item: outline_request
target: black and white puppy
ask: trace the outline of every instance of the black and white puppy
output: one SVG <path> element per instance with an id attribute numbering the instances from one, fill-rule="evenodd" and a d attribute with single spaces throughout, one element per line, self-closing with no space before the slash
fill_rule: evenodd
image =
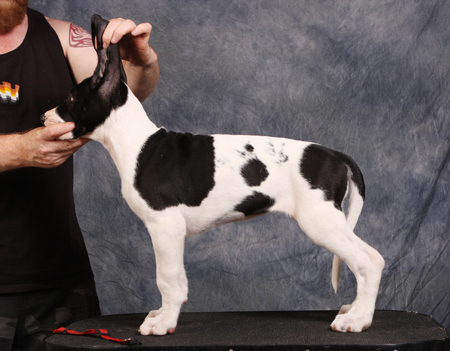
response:
<path id="1" fill-rule="evenodd" d="M 46 126 L 72 120 L 77 128 L 63 137 L 69 140 L 83 136 L 99 141 L 110 153 L 121 176 L 122 193 L 130 207 L 144 222 L 151 236 L 156 256 L 157 284 L 162 296 L 162 308 L 150 312 L 140 327 L 140 334 L 162 335 L 174 332 L 182 304 L 187 300 L 188 284 L 183 263 L 184 242 L 186 237 L 192 236 L 222 224 L 274 211 L 284 212 L 296 219 L 304 232 L 317 244 L 334 253 L 332 284 L 337 290 L 341 261 L 345 262 L 354 274 L 357 282 L 357 296 L 352 304 L 343 306 L 331 325 L 333 330 L 344 332 L 359 332 L 368 328 L 372 322 L 384 261 L 380 254 L 353 233 L 364 202 L 364 182 L 359 168 L 349 156 L 312 143 L 281 138 L 241 135 L 196 135 L 172 132 L 156 126 L 150 121 L 141 104 L 126 85 L 118 45 L 113 45 L 106 49 L 102 49 L 102 33 L 108 22 L 95 15 L 91 18 L 93 38 L 97 41 L 98 64 L 94 75 L 73 88 L 65 102 L 41 117 Z M 347 216 L 343 210 L 343 201 L 348 196 Z"/>

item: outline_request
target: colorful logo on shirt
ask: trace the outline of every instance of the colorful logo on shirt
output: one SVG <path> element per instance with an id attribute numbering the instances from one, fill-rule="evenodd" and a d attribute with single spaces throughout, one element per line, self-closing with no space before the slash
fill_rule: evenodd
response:
<path id="1" fill-rule="evenodd" d="M 16 84 L 13 90 L 10 83 L 6 82 L 2 82 L 0 86 L 0 102 L 3 104 L 17 104 L 19 101 L 19 90 L 20 86 Z"/>

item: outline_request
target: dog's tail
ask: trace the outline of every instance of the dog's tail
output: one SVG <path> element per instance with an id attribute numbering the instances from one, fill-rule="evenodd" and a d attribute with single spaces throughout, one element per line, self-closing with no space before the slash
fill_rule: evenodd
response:
<path id="1" fill-rule="evenodd" d="M 355 227 L 363 207 L 365 195 L 365 186 L 363 176 L 361 171 L 355 162 L 351 158 L 344 154 L 338 153 L 342 161 L 346 164 L 349 171 L 348 174 L 348 204 L 346 217 L 349 227 L 353 230 Z M 336 293 L 337 291 L 342 263 L 342 261 L 339 257 L 335 255 L 333 260 L 332 271 L 332 285 Z"/>

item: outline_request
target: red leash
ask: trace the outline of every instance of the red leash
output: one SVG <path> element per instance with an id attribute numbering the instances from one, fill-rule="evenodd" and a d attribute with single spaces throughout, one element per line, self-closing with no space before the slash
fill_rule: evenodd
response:
<path id="1" fill-rule="evenodd" d="M 122 339 L 114 338 L 110 336 L 107 330 L 103 329 L 89 329 L 85 331 L 81 332 L 70 330 L 61 326 L 60 328 L 54 330 L 49 334 L 58 334 L 82 336 L 91 336 L 98 337 L 102 338 L 106 340 L 116 342 L 125 345 L 132 346 L 141 345 L 141 342 L 135 340 L 129 339 Z"/>

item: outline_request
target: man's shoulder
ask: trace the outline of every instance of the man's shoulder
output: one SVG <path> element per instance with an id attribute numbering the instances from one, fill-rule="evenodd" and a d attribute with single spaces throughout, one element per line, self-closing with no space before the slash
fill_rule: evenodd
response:
<path id="1" fill-rule="evenodd" d="M 65 55 L 67 55 L 67 49 L 69 38 L 70 22 L 55 19 L 47 17 L 45 17 L 48 22 L 53 29 L 56 33 L 61 43 L 61 45 L 64 51 Z"/>
<path id="2" fill-rule="evenodd" d="M 84 79 L 88 77 L 93 73 L 97 63 L 97 55 L 93 47 L 91 34 L 80 26 L 70 22 L 46 17 L 47 21 L 54 30 L 58 36 L 65 55 L 73 72 L 76 82 L 80 82 Z"/>
<path id="3" fill-rule="evenodd" d="M 60 31 L 64 31 L 69 29 L 71 23 L 67 21 L 60 20 L 52 18 L 50 18 L 46 16 L 47 17 L 45 17 L 48 22 L 57 33 Z"/>
<path id="4" fill-rule="evenodd" d="M 70 22 L 47 17 L 46 16 L 47 21 L 57 34 L 60 40 L 62 46 L 64 50 L 66 57 L 67 55 L 67 51 L 72 47 L 78 48 L 87 47 L 92 47 L 92 42 L 90 33 L 81 27 L 75 24 Z"/>

